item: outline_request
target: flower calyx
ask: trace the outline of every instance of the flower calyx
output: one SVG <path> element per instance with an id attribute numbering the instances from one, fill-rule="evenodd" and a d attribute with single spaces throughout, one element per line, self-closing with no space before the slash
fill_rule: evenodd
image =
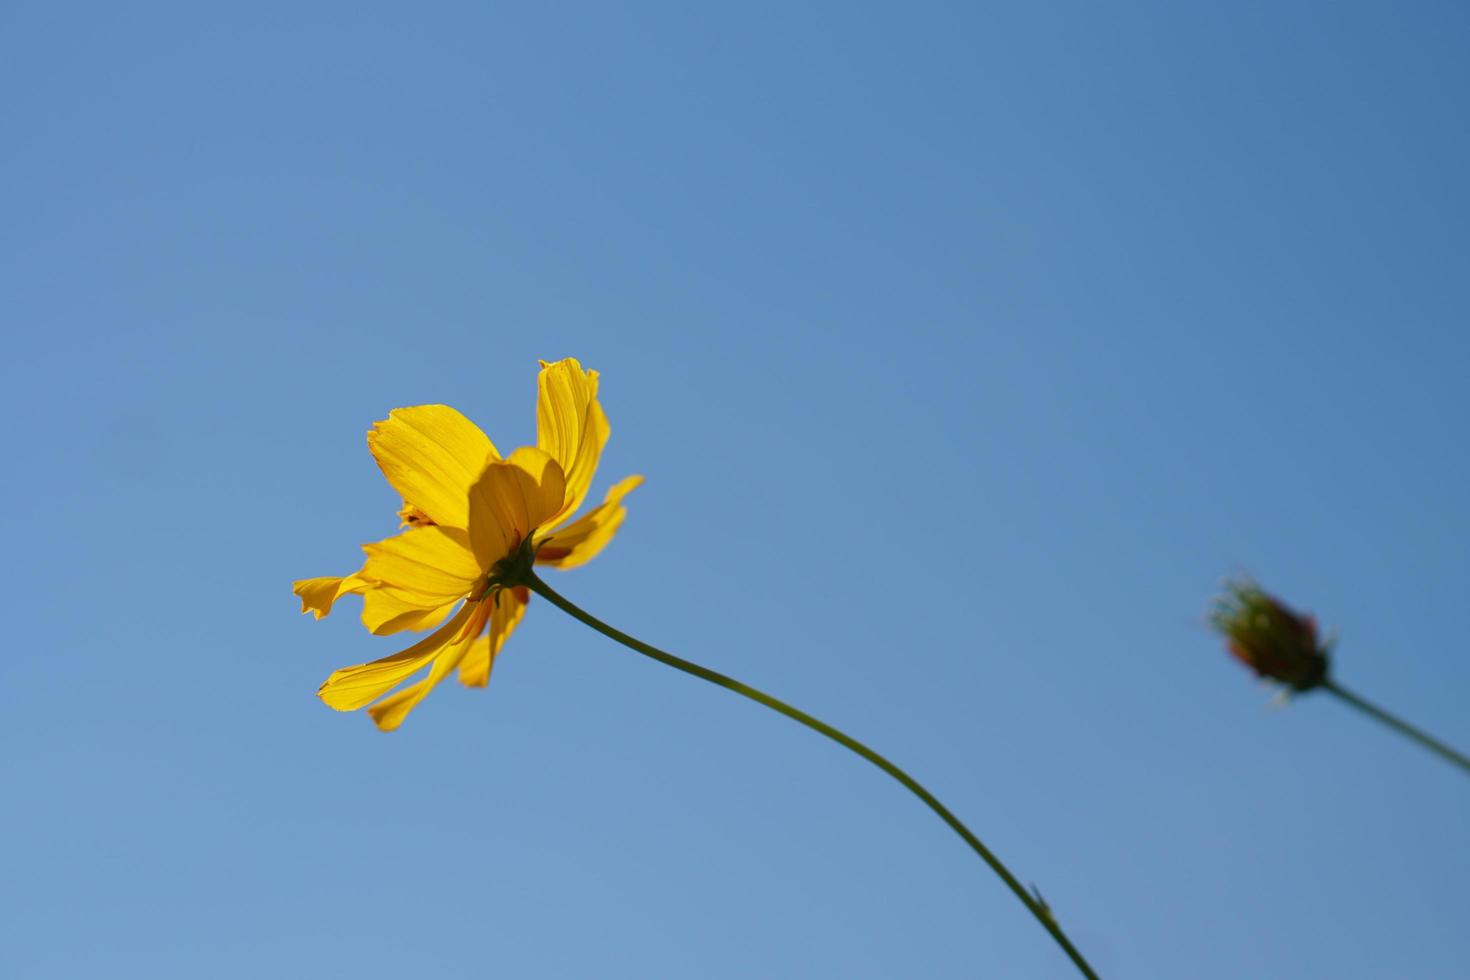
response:
<path id="1" fill-rule="evenodd" d="M 528 587 L 535 577 L 533 569 L 541 544 L 536 542 L 533 535 L 526 535 L 515 550 L 495 563 L 488 572 L 485 591 L 481 596 L 490 595 L 504 589 Z"/>

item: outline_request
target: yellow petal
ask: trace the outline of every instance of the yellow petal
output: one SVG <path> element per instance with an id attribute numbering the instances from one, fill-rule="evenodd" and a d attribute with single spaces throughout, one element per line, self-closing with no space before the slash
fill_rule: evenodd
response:
<path id="1" fill-rule="evenodd" d="M 362 619 L 364 625 L 374 634 L 385 635 L 405 630 L 419 631 L 431 628 L 443 620 L 453 608 L 454 601 L 445 602 L 442 597 L 427 596 L 394 588 L 376 587 L 365 591 Z"/>
<path id="2" fill-rule="evenodd" d="M 379 729 L 385 731 L 394 731 L 400 726 L 407 716 L 454 668 L 478 640 L 466 639 L 450 645 L 434 662 L 427 677 L 381 699 L 368 708 L 368 713 Z"/>
<path id="3" fill-rule="evenodd" d="M 322 577 L 293 581 L 293 593 L 302 599 L 302 614 L 311 611 L 318 620 L 329 614 L 336 600 L 345 594 L 362 592 L 366 586 L 365 582 L 356 575 L 345 577 Z"/>
<path id="4" fill-rule="evenodd" d="M 621 503 L 624 497 L 643 483 L 642 475 L 632 475 L 609 488 L 603 503 L 575 521 L 546 536 L 537 553 L 537 564 L 548 565 L 564 570 L 580 566 L 595 557 L 613 537 L 626 516 L 626 507 Z"/>
<path id="5" fill-rule="evenodd" d="M 490 620 L 487 634 L 478 638 L 459 665 L 459 680 L 467 686 L 482 687 L 487 685 L 493 663 L 508 637 L 523 617 L 530 597 L 529 590 L 524 588 L 500 590 Z"/>
<path id="6" fill-rule="evenodd" d="M 576 359 L 568 358 L 552 364 L 543 361 L 538 380 L 538 445 L 559 463 L 565 475 L 566 498 L 556 517 L 564 517 L 575 512 L 588 492 L 602 451 L 610 432 L 606 417 L 596 398 L 598 387 L 598 372 L 584 370 Z"/>
<path id="7" fill-rule="evenodd" d="M 418 703 L 458 666 L 482 639 L 481 634 L 493 612 L 486 602 L 472 604 L 472 612 L 463 629 L 444 646 L 435 658 L 427 676 L 423 679 L 378 701 L 368 708 L 368 712 L 377 726 L 384 731 L 395 731 Z"/>
<path id="8" fill-rule="evenodd" d="M 324 683 L 317 694 L 332 708 L 343 711 L 361 708 L 386 693 L 420 669 L 454 643 L 469 620 L 476 604 L 466 603 L 450 620 L 434 633 L 406 650 L 370 663 L 343 668 L 333 673 Z"/>
<path id="9" fill-rule="evenodd" d="M 377 422 L 367 436 L 369 448 L 389 483 L 403 498 L 406 506 L 439 525 L 464 528 L 468 519 L 466 492 L 479 475 L 487 460 L 500 458 L 489 438 L 472 422 L 454 409 L 441 404 L 394 409 L 386 420 Z"/>
<path id="10" fill-rule="evenodd" d="M 437 599 L 440 604 L 465 596 L 480 577 L 481 570 L 468 546 L 465 532 L 439 526 L 411 528 L 396 536 L 362 547 L 368 557 L 360 574 L 376 584 Z"/>
<path id="11" fill-rule="evenodd" d="M 549 520 L 561 509 L 565 494 L 565 484 L 561 468 L 546 452 L 536 448 L 522 447 L 514 451 L 509 459 L 489 463 L 471 490 L 469 497 L 469 531 L 475 561 L 486 570 L 513 551 L 523 539 Z"/>
<path id="12" fill-rule="evenodd" d="M 561 509 L 566 498 L 565 474 L 562 466 L 545 451 L 534 447 L 521 447 L 513 451 L 507 461 L 531 476 L 531 483 L 520 482 L 525 501 L 525 527 L 518 527 L 523 536 L 551 520 Z"/>

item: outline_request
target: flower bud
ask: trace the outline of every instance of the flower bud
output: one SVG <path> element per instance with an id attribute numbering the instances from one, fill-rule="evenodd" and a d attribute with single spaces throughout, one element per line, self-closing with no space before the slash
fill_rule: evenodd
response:
<path id="1" fill-rule="evenodd" d="M 1314 617 L 1297 612 L 1248 581 L 1227 583 L 1225 594 L 1218 599 L 1210 618 L 1213 626 L 1224 636 L 1229 652 L 1260 676 L 1277 681 L 1297 691 L 1307 691 L 1322 684 L 1327 677 L 1329 645 L 1319 641 Z"/>

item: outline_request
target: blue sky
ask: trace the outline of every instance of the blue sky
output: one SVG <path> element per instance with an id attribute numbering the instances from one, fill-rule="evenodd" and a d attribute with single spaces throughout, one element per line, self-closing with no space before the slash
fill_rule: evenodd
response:
<path id="1" fill-rule="evenodd" d="M 435 5 L 11 5 L 0 12 L 0 302 L 9 560 L 0 576 L 11 637 L 0 667 L 0 972 L 23 977 L 1069 977 L 1067 963 L 995 878 L 920 804 L 856 758 L 756 706 L 647 661 L 535 603 L 483 692 L 443 686 L 392 736 L 313 697 L 331 670 L 397 650 L 347 616 L 301 618 L 289 581 L 354 568 L 356 545 L 391 533 L 396 501 L 367 454 L 362 433 L 394 406 L 445 401 L 480 422 L 502 448 L 533 439 L 535 360 L 571 355 L 600 370 L 613 433 L 596 491 L 631 471 L 646 474 L 621 535 L 594 564 L 554 580 L 567 595 L 630 632 L 772 691 L 870 742 L 922 779 L 1047 900 L 1104 977 L 1464 977 L 1470 783 L 1439 761 L 1319 696 L 1277 710 L 1202 625 L 1221 576 L 1245 571 L 1338 630 L 1341 680 L 1465 746 L 1466 647 L 1470 205 L 1465 8 L 1457 4 Z"/>

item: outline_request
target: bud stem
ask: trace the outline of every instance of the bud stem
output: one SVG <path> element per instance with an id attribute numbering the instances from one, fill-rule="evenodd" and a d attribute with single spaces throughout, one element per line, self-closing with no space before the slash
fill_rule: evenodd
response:
<path id="1" fill-rule="evenodd" d="M 909 790 L 942 819 L 1004 882 L 1048 932 L 1085 977 L 1098 980 L 1097 976 L 1060 928 L 1048 906 L 1032 898 L 1008 869 L 960 820 L 921 785 L 901 769 L 873 750 L 837 729 L 773 697 L 734 679 L 677 657 L 643 642 L 597 619 L 557 593 L 532 571 L 527 570 L 519 582 L 589 627 L 645 656 L 755 701 L 829 738 L 875 765 Z"/>
<path id="2" fill-rule="evenodd" d="M 1328 677 L 1319 686 L 1371 717 L 1396 730 L 1470 774 L 1470 759 L 1449 746 L 1352 692 Z"/>

